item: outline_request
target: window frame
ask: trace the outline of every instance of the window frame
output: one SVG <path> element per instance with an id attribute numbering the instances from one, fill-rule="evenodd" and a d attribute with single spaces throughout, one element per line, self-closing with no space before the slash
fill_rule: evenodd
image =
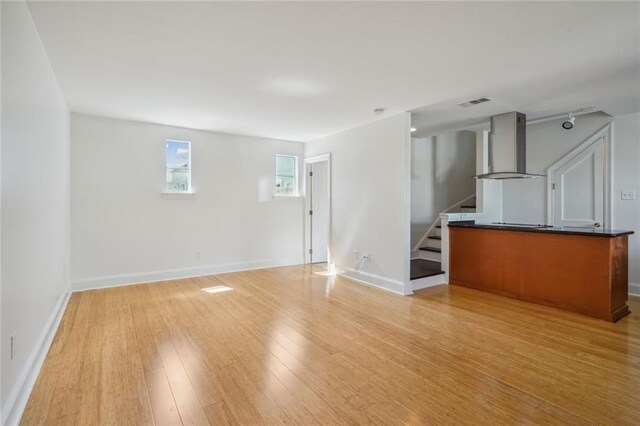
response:
<path id="1" fill-rule="evenodd" d="M 285 154 L 275 154 L 274 161 L 274 174 L 273 180 L 274 190 L 273 197 L 300 197 L 299 169 L 299 158 L 297 155 Z M 277 186 L 278 171 L 277 166 L 277 161 L 278 157 L 282 157 L 293 158 L 295 163 L 294 166 L 294 179 L 295 185 L 293 193 L 289 194 L 278 193 Z"/>
<path id="2" fill-rule="evenodd" d="M 180 140 L 176 139 L 165 139 L 164 150 L 164 156 L 165 162 L 164 185 L 163 194 L 193 194 L 192 175 L 192 145 L 191 141 Z M 177 191 L 169 190 L 168 186 L 167 175 L 168 171 L 170 168 L 167 162 L 167 144 L 171 142 L 182 143 L 188 144 L 188 153 L 187 186 L 187 190 Z"/>

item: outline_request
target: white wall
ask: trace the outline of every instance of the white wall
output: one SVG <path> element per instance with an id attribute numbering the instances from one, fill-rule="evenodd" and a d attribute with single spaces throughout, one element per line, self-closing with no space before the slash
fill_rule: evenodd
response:
<path id="1" fill-rule="evenodd" d="M 527 172 L 546 174 L 546 169 L 608 123 L 613 121 L 613 138 L 612 227 L 616 229 L 626 229 L 633 230 L 637 233 L 629 237 L 629 278 L 631 282 L 640 283 L 640 178 L 639 166 L 640 162 L 640 113 L 614 118 L 602 113 L 595 113 L 576 118 L 576 125 L 572 131 L 566 131 L 561 128 L 562 119 L 527 126 Z M 503 181 L 503 217 L 505 222 L 546 223 L 546 178 L 539 179 L 507 180 Z M 620 201 L 620 191 L 624 189 L 636 190 L 637 197 L 635 201 Z"/>
<path id="2" fill-rule="evenodd" d="M 419 241 L 439 214 L 452 205 L 475 193 L 476 189 L 476 181 L 472 177 L 476 172 L 476 133 L 471 131 L 456 131 L 421 139 L 412 139 L 411 151 L 411 246 L 414 247 Z"/>
<path id="3" fill-rule="evenodd" d="M 527 126 L 527 173 L 546 174 L 548 168 L 593 134 L 612 120 L 610 116 L 600 113 L 576 117 L 576 126 L 570 132 L 562 129 L 561 124 L 563 120 L 555 120 Z M 546 223 L 546 178 L 535 178 L 537 179 L 503 180 L 503 213 L 505 222 Z"/>
<path id="4" fill-rule="evenodd" d="M 2 83 L 1 85 L 2 77 L 2 7 L 0 3 L 0 199 L 1 201 L 2 173 L 1 161 L 2 155 L 1 156 L 2 135 L 2 110 L 1 106 L 2 90 Z M 0 423 L 4 417 L 3 412 L 4 400 L 2 396 L 2 356 L 3 352 L 2 348 L 4 339 L 2 333 L 2 316 L 0 311 Z M 2 235 L 1 228 L 2 209 L 0 200 L 0 309 L 2 305 L 2 269 L 1 265 L 2 253 L 2 246 L 1 241 Z"/>
<path id="5" fill-rule="evenodd" d="M 482 214 L 483 220 L 491 222 L 503 222 L 503 209 L 502 204 L 503 200 L 502 185 L 503 180 L 491 179 L 476 179 L 476 200 L 477 212 Z M 476 174 L 483 174 L 489 172 L 489 130 L 480 129 L 476 133 Z"/>
<path id="6" fill-rule="evenodd" d="M 612 207 L 613 227 L 617 229 L 627 229 L 636 231 L 634 235 L 629 236 L 629 279 L 634 285 L 629 289 L 640 296 L 640 112 L 614 118 L 613 138 L 614 142 L 613 146 Z M 635 190 L 636 196 L 635 201 L 621 200 L 620 191 L 628 189 Z"/>
<path id="7" fill-rule="evenodd" d="M 302 167 L 303 144 L 299 143 L 214 133 L 167 126 L 72 114 L 71 129 L 72 149 L 71 242 L 72 260 L 71 275 L 74 288 L 79 289 L 207 274 L 235 270 L 303 262 L 303 203 L 301 198 L 273 200 L 275 154 L 299 155 Z M 192 141 L 192 179 L 195 197 L 186 199 L 172 199 L 161 196 L 165 177 L 164 160 L 166 138 Z M 201 252 L 200 259 L 196 259 L 196 251 Z"/>
<path id="8" fill-rule="evenodd" d="M 410 206 L 410 113 L 403 113 L 366 125 L 352 129 L 305 144 L 305 157 L 331 153 L 331 201 L 330 250 L 331 258 L 338 269 L 352 270 L 358 262 L 353 250 L 358 250 L 360 254 L 370 252 L 370 260 L 365 273 L 359 276 L 364 281 L 391 290 L 403 293 L 407 292 L 409 282 Z"/>
<path id="9" fill-rule="evenodd" d="M 69 239 L 69 112 L 62 94 L 26 5 L 22 2 L 2 2 L 2 233 L 2 360 L 2 390 L 3 420 L 16 414 L 13 399 L 18 398 L 22 384 L 30 381 L 25 375 L 32 365 L 36 353 L 60 302 L 68 290 Z M 15 356 L 11 361 L 9 340 L 12 333 L 16 333 Z"/>

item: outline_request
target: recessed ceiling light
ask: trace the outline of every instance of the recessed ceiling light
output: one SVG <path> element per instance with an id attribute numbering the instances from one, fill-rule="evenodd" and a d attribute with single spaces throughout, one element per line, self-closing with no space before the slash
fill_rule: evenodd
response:
<path id="1" fill-rule="evenodd" d="M 377 108 L 373 110 L 373 113 L 378 115 L 384 113 L 385 109 L 383 108 Z"/>
<path id="2" fill-rule="evenodd" d="M 412 126 L 410 130 L 412 133 L 417 131 L 417 128 L 413 127 Z"/>

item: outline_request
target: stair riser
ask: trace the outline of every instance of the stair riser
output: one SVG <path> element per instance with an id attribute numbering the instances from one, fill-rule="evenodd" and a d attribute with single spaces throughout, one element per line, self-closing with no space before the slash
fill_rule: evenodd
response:
<path id="1" fill-rule="evenodd" d="M 432 252 L 423 250 L 419 250 L 419 252 L 418 257 L 423 259 L 435 261 L 441 262 L 441 253 L 436 252 Z"/>
<path id="2" fill-rule="evenodd" d="M 430 287 L 432 286 L 444 284 L 444 274 L 439 274 L 441 275 L 437 275 L 416 280 L 412 280 L 411 282 L 414 291 Z"/>
<path id="3" fill-rule="evenodd" d="M 474 213 L 476 212 L 476 208 L 460 208 L 455 212 L 462 213 Z"/>
<path id="4" fill-rule="evenodd" d="M 441 248 L 441 240 L 439 240 L 428 238 L 427 241 L 427 246 L 430 247 L 437 248 Z"/>
<path id="5" fill-rule="evenodd" d="M 431 235 L 440 236 L 441 236 L 441 228 L 435 228 L 431 231 Z"/>

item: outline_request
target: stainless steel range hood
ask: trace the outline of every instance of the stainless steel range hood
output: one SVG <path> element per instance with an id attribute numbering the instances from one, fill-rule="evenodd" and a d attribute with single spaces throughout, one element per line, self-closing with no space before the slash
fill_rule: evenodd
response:
<path id="1" fill-rule="evenodd" d="M 491 130 L 489 134 L 489 144 L 488 148 L 489 164 L 489 173 L 481 174 L 473 177 L 477 179 L 510 179 L 533 178 L 543 176 L 538 174 L 531 174 L 526 172 L 526 115 L 518 112 L 511 112 L 491 117 Z"/>

